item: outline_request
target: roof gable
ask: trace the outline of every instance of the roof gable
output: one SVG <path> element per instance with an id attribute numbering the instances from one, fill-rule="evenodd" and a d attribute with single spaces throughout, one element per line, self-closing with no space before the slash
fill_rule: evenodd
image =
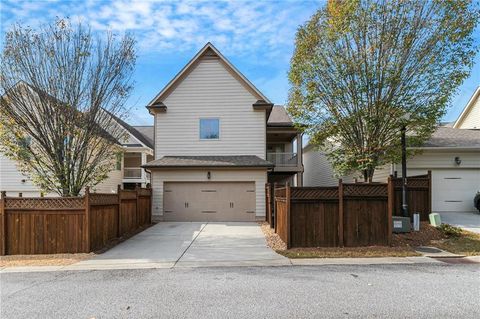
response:
<path id="1" fill-rule="evenodd" d="M 271 103 L 250 81 L 227 60 L 209 41 L 182 69 L 157 95 L 157 96 L 148 103 L 147 108 L 150 110 L 157 109 L 160 111 L 166 111 L 166 106 L 162 103 L 165 99 L 185 78 L 196 66 L 203 57 L 213 57 L 218 58 L 228 71 L 249 91 L 259 100 L 267 104 Z"/>
<path id="2" fill-rule="evenodd" d="M 475 91 L 458 118 L 455 122 L 453 126 L 453 128 L 461 128 L 462 123 L 463 123 L 472 112 L 476 104 L 476 102 L 480 95 L 480 85 Z"/>

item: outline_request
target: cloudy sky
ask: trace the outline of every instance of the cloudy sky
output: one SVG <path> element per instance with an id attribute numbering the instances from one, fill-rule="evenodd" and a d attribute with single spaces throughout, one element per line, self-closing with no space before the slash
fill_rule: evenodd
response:
<path id="1" fill-rule="evenodd" d="M 132 108 L 131 117 L 128 121 L 134 124 L 152 124 L 152 119 L 144 107 L 161 89 L 190 59 L 206 42 L 210 41 L 267 96 L 276 104 L 285 104 L 287 96 L 288 86 L 287 73 L 292 52 L 295 32 L 298 26 L 306 21 L 323 2 L 314 0 L 304 1 L 297 0 L 257 1 L 242 0 L 230 1 L 165 1 L 141 0 L 137 1 L 117 0 L 108 1 L 104 0 L 71 1 L 49 0 L 23 1 L 19 0 L 0 0 L 1 37 L 13 22 L 20 22 L 34 27 L 53 20 L 57 17 L 69 17 L 74 21 L 82 20 L 89 23 L 94 30 L 100 31 L 109 29 L 119 33 L 127 31 L 132 32 L 138 40 L 138 57 L 135 75 L 135 90 L 128 103 Z M 476 64 L 471 76 L 460 89 L 444 120 L 449 121 L 455 120 L 480 82 L 480 56 L 476 56 Z"/>

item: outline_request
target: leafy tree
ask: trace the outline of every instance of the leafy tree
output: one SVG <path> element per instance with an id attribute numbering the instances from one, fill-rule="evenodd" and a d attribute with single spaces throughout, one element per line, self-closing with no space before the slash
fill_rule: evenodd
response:
<path id="1" fill-rule="evenodd" d="M 410 131 L 409 143 L 416 145 L 423 142 L 431 135 L 458 87 L 469 74 L 478 45 L 472 35 L 479 19 L 479 10 L 469 0 L 397 1 L 350 0 L 346 1 L 332 0 L 319 10 L 297 31 L 294 52 L 289 73 L 291 88 L 289 95 L 289 111 L 310 137 L 312 143 L 327 150 L 329 158 L 339 175 L 360 171 L 366 181 L 371 181 L 376 167 L 400 159 L 400 127 L 406 124 Z M 406 114 L 411 114 L 410 119 L 404 120 Z"/>
<path id="2" fill-rule="evenodd" d="M 132 89 L 131 77 L 136 59 L 134 39 L 128 35 L 118 38 L 109 32 L 103 37 L 94 37 L 89 29 L 81 24 L 72 25 L 69 20 L 59 19 L 53 23 L 34 30 L 16 24 L 6 33 L 0 68 L 0 86 L 3 92 L 0 111 L 0 151 L 18 163 L 19 169 L 27 175 L 44 191 L 57 193 L 63 196 L 77 196 L 85 186 L 94 186 L 106 178 L 109 171 L 115 168 L 115 161 L 119 148 L 118 141 L 124 133 L 112 115 L 122 118 L 126 116 L 125 103 Z"/>

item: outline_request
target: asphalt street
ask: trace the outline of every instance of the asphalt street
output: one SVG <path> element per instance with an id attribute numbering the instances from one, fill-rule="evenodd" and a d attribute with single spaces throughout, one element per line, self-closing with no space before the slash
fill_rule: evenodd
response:
<path id="1" fill-rule="evenodd" d="M 39 272 L 33 273 L 6 273 L 1 275 L 1 318 L 218 318 L 452 318 L 480 318 L 480 264 L 456 265 L 442 263 L 421 265 L 382 265 L 279 267 L 245 267 L 114 270 Z"/>

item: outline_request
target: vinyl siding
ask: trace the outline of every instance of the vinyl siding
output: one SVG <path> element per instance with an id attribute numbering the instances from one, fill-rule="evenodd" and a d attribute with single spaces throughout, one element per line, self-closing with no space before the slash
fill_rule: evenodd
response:
<path id="1" fill-rule="evenodd" d="M 152 208 L 154 220 L 161 220 L 163 215 L 163 200 L 164 182 L 190 182 L 209 181 L 207 178 L 207 172 L 211 171 L 211 182 L 234 182 L 238 181 L 245 182 L 255 182 L 256 200 L 256 217 L 265 217 L 265 185 L 267 181 L 267 174 L 266 170 L 211 170 L 172 170 L 164 171 L 156 170 L 152 171 Z"/>
<path id="2" fill-rule="evenodd" d="M 463 129 L 480 129 L 480 99 L 478 96 L 473 106 L 469 111 L 461 122 L 458 128 Z"/>
<path id="3" fill-rule="evenodd" d="M 256 155 L 261 158 L 265 159 L 266 147 L 266 112 L 262 110 L 255 111 L 251 105 L 257 100 L 223 65 L 219 59 L 202 58 L 197 65 L 178 85 L 163 102 L 168 108 L 167 113 L 160 113 L 156 115 L 155 130 L 156 137 L 155 158 L 158 159 L 166 155 Z M 199 140 L 199 122 L 200 118 L 218 118 L 220 122 L 220 140 Z"/>
<path id="4" fill-rule="evenodd" d="M 333 186 L 338 185 L 338 178 L 334 176 L 334 171 L 324 152 L 312 149 L 305 151 L 304 148 L 303 157 L 304 172 L 303 177 L 303 186 Z M 342 180 L 347 183 L 353 182 L 354 178 L 353 176 L 343 176 Z"/>
<path id="5" fill-rule="evenodd" d="M 480 151 L 424 151 L 420 154 L 418 154 L 407 160 L 407 175 L 409 176 L 425 174 L 428 170 L 441 169 L 455 169 L 460 170 L 474 168 L 480 168 Z M 375 170 L 374 181 L 381 182 L 385 182 L 391 173 L 391 165 L 386 165 Z M 402 169 L 402 164 L 395 164 L 393 170 L 393 171 L 397 171 L 397 176 L 401 177 Z M 454 159 L 458 156 L 462 161 L 460 165 L 455 164 Z"/>

